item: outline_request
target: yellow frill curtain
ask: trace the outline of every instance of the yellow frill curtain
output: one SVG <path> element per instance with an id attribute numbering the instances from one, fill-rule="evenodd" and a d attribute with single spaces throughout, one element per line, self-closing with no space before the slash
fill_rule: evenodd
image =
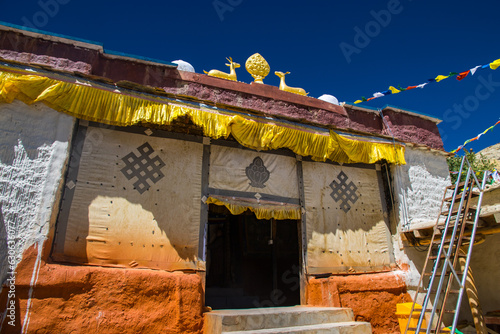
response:
<path id="1" fill-rule="evenodd" d="M 273 218 L 277 220 L 296 220 L 301 219 L 301 210 L 299 205 L 281 204 L 277 203 L 257 201 L 249 199 L 237 198 L 227 198 L 219 196 L 209 196 L 206 202 L 208 204 L 214 204 L 220 206 L 224 206 L 234 215 L 238 215 L 248 210 L 254 213 L 257 219 L 269 219 Z"/>
<path id="2" fill-rule="evenodd" d="M 149 95 L 134 92 L 134 95 L 86 81 L 81 82 L 73 78 L 52 78 L 32 74 L 28 71 L 14 70 L 0 66 L 0 102 L 11 103 L 15 98 L 29 104 L 41 102 L 58 111 L 66 113 L 80 119 L 119 126 L 129 126 L 142 123 L 146 124 L 169 125 L 177 118 L 183 116 L 189 117 L 193 123 L 203 129 L 204 135 L 215 139 L 226 138 L 231 135 L 243 146 L 257 150 L 268 150 L 286 148 L 301 156 L 309 156 L 316 161 L 324 161 L 329 160 L 341 163 L 365 163 L 370 164 L 382 160 L 399 165 L 404 164 L 404 145 L 359 140 L 340 135 L 332 131 L 328 132 L 313 131 L 309 128 L 272 121 L 246 115 L 242 116 L 216 110 L 199 109 L 184 105 L 174 104 L 169 101 Z"/>

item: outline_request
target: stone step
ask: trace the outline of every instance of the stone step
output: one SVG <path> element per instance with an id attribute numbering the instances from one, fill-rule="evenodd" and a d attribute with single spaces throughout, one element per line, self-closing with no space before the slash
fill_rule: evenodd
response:
<path id="1" fill-rule="evenodd" d="M 299 326 L 256 330 L 223 332 L 220 334 L 284 334 L 288 333 L 301 334 L 370 334 L 372 333 L 370 324 L 365 322 L 353 322 L 343 322 L 322 324 Z"/>
<path id="2" fill-rule="evenodd" d="M 259 305 L 259 297 L 255 296 L 220 296 L 222 297 L 206 296 L 206 305 L 211 307 L 213 309 L 223 309 L 234 308 L 239 309 L 256 307 L 254 306 Z"/>
<path id="3" fill-rule="evenodd" d="M 294 306 L 292 307 L 260 308 L 236 310 L 218 310 L 205 313 L 205 333 L 212 333 L 216 334 L 224 332 L 247 331 L 252 331 L 266 329 L 285 328 L 300 326 L 305 326 L 323 324 L 330 324 L 342 322 L 352 322 L 354 318 L 352 310 L 347 308 L 320 307 Z"/>

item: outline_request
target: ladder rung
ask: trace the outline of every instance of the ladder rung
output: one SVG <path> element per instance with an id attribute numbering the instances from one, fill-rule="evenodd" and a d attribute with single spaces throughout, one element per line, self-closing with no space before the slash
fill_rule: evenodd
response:
<path id="1" fill-rule="evenodd" d="M 434 256 L 429 256 L 429 260 L 434 260 L 438 258 L 437 255 L 432 255 Z M 465 254 L 459 253 L 458 256 L 461 257 L 465 258 L 468 256 Z M 446 258 L 446 255 L 442 254 L 440 257 L 440 259 L 442 259 Z M 452 256 L 451 258 L 453 258 Z"/>
<path id="2" fill-rule="evenodd" d="M 451 213 L 452 216 L 456 216 L 459 212 L 458 207 L 457 209 L 453 209 L 453 211 Z M 450 214 L 449 210 L 445 210 L 447 211 L 442 211 L 441 214 L 443 216 L 448 216 Z M 468 213 L 469 214 L 475 213 L 476 211 L 477 210 L 473 208 L 469 208 Z M 463 213 L 464 212 L 460 212 L 460 215 L 463 215 Z M 462 210 L 463 211 L 463 207 Z"/>
<path id="3" fill-rule="evenodd" d="M 452 185 L 445 187 L 448 189 L 454 189 L 456 185 L 457 184 L 452 184 Z M 458 184 L 458 186 L 459 188 L 464 186 L 465 185 L 465 181 L 461 182 Z"/>
<path id="4" fill-rule="evenodd" d="M 462 275 L 464 273 L 461 271 L 456 271 L 457 276 L 458 275 Z M 432 272 L 430 273 L 424 273 L 424 276 L 432 276 Z M 435 276 L 438 277 L 442 276 L 442 273 L 436 273 Z M 446 276 L 451 274 L 451 271 L 449 271 L 444 274 Z"/>
<path id="5" fill-rule="evenodd" d="M 438 245 L 440 244 L 442 240 L 440 239 L 436 239 L 433 241 L 433 245 Z M 448 248 L 450 241 L 451 240 L 447 239 L 444 244 L 446 248 L 447 247 Z"/>
<path id="6" fill-rule="evenodd" d="M 454 294 L 459 294 L 460 290 L 452 289 L 448 291 L 449 293 Z M 430 292 L 432 294 L 436 294 L 437 289 L 436 291 L 436 289 L 431 289 Z M 427 288 L 425 288 L 424 291 L 428 292 Z"/>
<path id="7" fill-rule="evenodd" d="M 460 202 L 461 198 L 461 193 L 460 193 L 456 195 L 455 199 L 455 203 L 458 202 Z M 473 191 L 471 195 L 471 198 L 478 197 L 480 193 Z M 443 201 L 451 203 L 453 196 L 449 196 L 451 197 L 446 197 Z"/>
<path id="8" fill-rule="evenodd" d="M 454 310 L 446 310 L 446 308 L 443 312 L 445 313 L 452 314 L 456 313 L 456 311 Z M 435 312 L 435 314 L 441 314 L 439 313 L 443 310 L 439 309 L 436 309 Z M 426 308 L 425 313 L 431 313 L 432 311 L 432 309 L 427 309 Z"/>
<path id="9" fill-rule="evenodd" d="M 445 229 L 446 225 L 447 224 L 441 223 L 439 224 L 437 224 L 436 227 L 441 231 Z M 471 224 L 472 225 L 474 224 L 474 220 L 465 220 L 466 225 L 467 224 Z M 455 227 L 455 224 L 450 223 L 448 226 L 448 229 L 451 229 Z M 460 219 L 457 225 L 460 225 L 464 220 Z"/>
<path id="10" fill-rule="evenodd" d="M 426 333 L 427 331 L 427 329 L 426 328 L 422 328 L 417 332 L 420 333 Z M 417 327 L 410 327 L 409 326 L 408 331 L 411 331 L 416 332 Z M 431 328 L 430 333 L 436 333 L 436 330 Z"/>
<path id="11" fill-rule="evenodd" d="M 452 314 L 457 312 L 454 310 L 449 310 L 445 309 L 444 311 L 445 313 L 449 313 Z M 439 309 L 437 309 L 435 310 L 436 314 L 438 314 L 443 310 Z M 432 309 L 426 309 L 425 312 L 426 313 L 432 312 Z"/>

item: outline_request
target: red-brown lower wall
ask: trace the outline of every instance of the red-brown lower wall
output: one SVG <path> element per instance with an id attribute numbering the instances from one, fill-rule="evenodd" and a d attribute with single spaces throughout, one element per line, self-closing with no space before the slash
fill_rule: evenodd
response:
<path id="1" fill-rule="evenodd" d="M 27 305 L 30 299 L 28 333 L 164 333 L 168 334 L 181 333 L 203 333 L 203 294 L 201 277 L 195 274 L 175 273 L 154 270 L 109 268 L 89 266 L 73 266 L 47 263 L 42 261 L 36 282 L 30 297 L 30 286 L 37 255 L 36 249 L 31 248 L 25 252 L 22 261 L 17 268 L 15 291 L 15 326 L 10 326 L 8 317 L 4 322 L 0 333 L 20 333 L 22 324 L 25 320 Z M 307 304 L 311 306 L 328 306 L 353 308 L 356 321 L 369 321 L 375 334 L 399 333 L 398 322 L 396 315 L 396 304 L 411 301 L 404 282 L 400 277 L 393 273 L 340 276 L 333 276 L 326 278 L 311 278 L 307 286 Z M 0 314 L 4 311 L 7 304 L 8 287 L 4 286 L 0 295 Z"/>
<path id="2" fill-rule="evenodd" d="M 356 321 L 366 321 L 371 323 L 374 334 L 379 334 L 400 333 L 396 311 L 396 304 L 411 301 L 411 298 L 407 292 L 405 282 L 399 277 L 393 273 L 382 273 L 378 274 L 355 275 L 343 276 L 333 276 L 326 278 L 314 278 L 310 279 L 307 287 L 307 304 L 311 306 L 324 306 L 347 307 L 353 309 L 354 315 Z"/>
<path id="3" fill-rule="evenodd" d="M 203 325 L 203 295 L 201 278 L 197 274 L 174 273 L 143 269 L 127 269 L 84 266 L 72 266 L 46 263 L 42 261 L 35 287 L 32 292 L 29 314 L 28 333 L 163 333 L 167 334 L 182 333 L 201 333 Z M 4 321 L 1 333 L 20 333 L 22 324 L 25 318 L 32 276 L 37 254 L 36 249 L 32 248 L 25 252 L 23 259 L 17 268 L 15 297 L 16 307 L 15 327 L 8 325 L 9 317 Z M 7 304 L 7 290 L 4 286 L 0 298 L 0 313 L 4 311 Z"/>

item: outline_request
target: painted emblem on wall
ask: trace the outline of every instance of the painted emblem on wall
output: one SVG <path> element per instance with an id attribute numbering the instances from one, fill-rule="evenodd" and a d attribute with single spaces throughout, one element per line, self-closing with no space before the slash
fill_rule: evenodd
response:
<path id="1" fill-rule="evenodd" d="M 260 157 L 256 157 L 251 164 L 247 167 L 245 171 L 247 176 L 251 182 L 250 181 L 250 186 L 258 188 L 263 188 L 265 187 L 264 183 L 270 178 L 270 173 L 264 165 L 263 161 Z"/>
<path id="2" fill-rule="evenodd" d="M 330 185 L 333 191 L 330 195 L 334 199 L 335 203 L 340 201 L 340 208 L 346 213 L 351 209 L 351 205 L 349 203 L 355 204 L 359 197 L 356 193 L 358 188 L 352 181 L 347 184 L 348 177 L 342 170 L 337 177 L 338 181 L 334 180 Z"/>
<path id="3" fill-rule="evenodd" d="M 129 181 L 136 176 L 137 180 L 133 185 L 137 191 L 141 194 L 148 190 L 151 186 L 148 179 L 154 184 L 156 183 L 165 176 L 161 170 L 165 165 L 165 164 L 158 155 L 152 158 L 154 151 L 150 144 L 147 142 L 137 148 L 139 155 L 132 152 L 123 157 L 122 159 L 125 163 L 125 167 L 121 169 L 121 171 Z"/>

